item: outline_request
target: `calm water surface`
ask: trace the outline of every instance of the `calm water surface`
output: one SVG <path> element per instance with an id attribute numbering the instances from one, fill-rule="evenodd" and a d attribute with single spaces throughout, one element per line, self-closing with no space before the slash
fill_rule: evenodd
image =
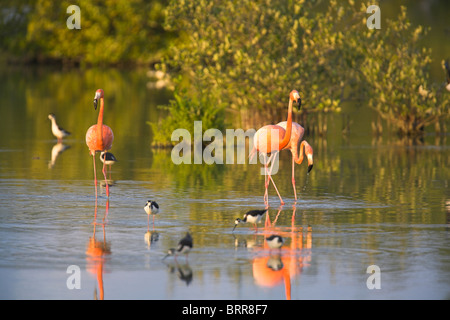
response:
<path id="1" fill-rule="evenodd" d="M 257 233 L 248 225 L 239 225 L 233 234 L 234 220 L 249 210 L 263 208 L 264 177 L 259 174 L 260 165 L 173 165 L 169 151 L 150 149 L 151 131 L 146 121 L 158 121 L 162 112 L 155 106 L 167 102 L 167 93 L 147 89 L 145 72 L 63 72 L 36 71 L 24 73 L 13 70 L 1 79 L 0 110 L 2 120 L 0 146 L 0 299 L 380 299 L 450 299 L 449 201 L 450 149 L 447 137 L 427 136 L 421 145 L 407 145 L 386 137 L 373 141 L 370 129 L 370 113 L 356 109 L 347 111 L 353 122 L 350 133 L 342 135 L 342 116 L 330 116 L 327 135 L 323 137 L 306 136 L 315 153 L 314 170 L 307 176 L 306 165 L 296 166 L 298 201 L 294 202 L 290 172 L 290 154 L 282 152 L 279 171 L 274 178 L 286 204 L 280 208 L 274 189 L 270 189 L 269 225 L 260 224 Z M 115 140 L 112 151 L 119 160 L 110 173 L 111 195 L 109 201 L 101 184 L 97 201 L 93 184 L 92 161 L 84 141 L 84 134 L 97 117 L 92 105 L 93 93 L 99 86 L 105 90 L 105 123 L 114 128 Z M 67 148 L 52 158 L 52 150 L 60 147 L 52 135 L 47 117 L 50 112 L 54 112 L 60 125 L 73 133 L 64 143 Z M 187 257 L 161 259 L 189 229 L 194 239 L 194 249 Z M 265 246 L 264 237 L 274 232 L 283 236 L 287 241 L 281 251 L 271 251 Z M 366 271 L 369 265 L 378 265 L 381 273 L 381 289 L 368 289 L 366 282 L 370 275 Z M 148 199 L 155 199 L 162 209 L 153 223 L 148 224 L 144 206 Z M 67 289 L 68 266 L 79 266 L 81 289 Z"/>

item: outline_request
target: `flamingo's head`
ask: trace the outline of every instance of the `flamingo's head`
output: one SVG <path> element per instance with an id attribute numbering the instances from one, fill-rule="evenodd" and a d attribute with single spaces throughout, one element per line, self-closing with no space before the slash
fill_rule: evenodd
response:
<path id="1" fill-rule="evenodd" d="M 94 101 L 94 106 L 95 110 L 97 109 L 97 105 L 99 100 L 104 97 L 104 93 L 102 89 L 98 89 L 95 94 Z"/>
<path id="2" fill-rule="evenodd" d="M 297 108 L 300 110 L 302 102 L 300 96 L 300 95 L 297 90 L 292 90 L 290 94 L 290 99 L 297 104 Z"/>

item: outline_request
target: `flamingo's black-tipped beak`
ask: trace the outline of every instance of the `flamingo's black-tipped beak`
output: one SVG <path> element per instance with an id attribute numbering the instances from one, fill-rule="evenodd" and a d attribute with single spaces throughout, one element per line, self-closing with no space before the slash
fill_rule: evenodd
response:
<path id="1" fill-rule="evenodd" d="M 297 104 L 297 109 L 300 110 L 302 105 L 302 101 L 301 98 L 298 98 L 296 102 Z"/>
<path id="2" fill-rule="evenodd" d="M 235 229 L 237 225 L 237 224 L 235 224 L 232 230 L 233 233 Z"/>
<path id="3" fill-rule="evenodd" d="M 94 109 L 96 110 L 97 109 L 98 99 L 96 98 L 95 97 L 93 103 L 94 101 Z"/>
<path id="4" fill-rule="evenodd" d="M 308 166 L 308 169 L 307 173 L 308 173 L 312 170 L 313 166 L 313 164 L 312 164 Z"/>

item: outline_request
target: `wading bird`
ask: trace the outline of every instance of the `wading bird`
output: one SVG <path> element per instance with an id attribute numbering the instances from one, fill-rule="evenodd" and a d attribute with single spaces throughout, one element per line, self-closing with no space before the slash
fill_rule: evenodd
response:
<path id="1" fill-rule="evenodd" d="M 286 129 L 278 125 L 267 125 L 262 127 L 255 133 L 254 140 L 254 146 L 250 155 L 250 159 L 258 152 L 264 154 L 265 180 L 265 192 L 264 199 L 265 203 L 268 203 L 268 190 L 269 182 L 271 180 L 279 197 L 281 204 L 285 204 L 271 176 L 271 174 L 276 157 L 279 151 L 285 148 L 290 142 L 292 130 L 292 110 L 294 101 L 298 106 L 299 110 L 301 106 L 301 99 L 297 90 L 292 90 L 289 96 L 288 115 L 286 123 Z M 272 161 L 271 169 L 268 169 L 268 164 Z M 268 154 L 271 154 L 267 161 L 266 159 Z"/>
<path id="2" fill-rule="evenodd" d="M 118 161 L 116 157 L 112 153 L 103 151 L 100 155 L 100 159 L 105 165 L 109 165 L 110 178 L 111 180 L 111 167 L 114 163 Z"/>
<path id="3" fill-rule="evenodd" d="M 189 232 L 187 232 L 185 237 L 180 240 L 178 244 L 177 248 L 172 248 L 168 250 L 168 254 L 163 258 L 163 260 L 169 256 L 174 256 L 176 261 L 176 256 L 179 254 L 186 254 L 186 259 L 187 261 L 187 256 L 190 251 L 193 247 L 193 240 Z"/>
<path id="4" fill-rule="evenodd" d="M 111 165 L 118 161 L 115 156 L 111 153 L 110 152 L 106 152 L 102 151 L 100 156 L 100 160 L 107 165 L 109 165 L 111 170 Z"/>
<path id="5" fill-rule="evenodd" d="M 87 130 L 86 137 L 86 143 L 89 148 L 91 154 L 93 158 L 94 172 L 94 176 L 96 191 L 97 193 L 97 182 L 96 173 L 95 156 L 96 152 L 105 152 L 111 149 L 114 138 L 112 129 L 108 126 L 103 124 L 104 104 L 104 93 L 102 89 L 98 89 L 95 94 L 94 101 L 94 107 L 96 111 L 99 101 L 100 103 L 100 107 L 97 124 L 93 125 Z M 109 198 L 109 187 L 107 181 L 105 170 L 105 163 L 103 163 L 103 173 L 106 185 L 106 193 Z"/>
<path id="6" fill-rule="evenodd" d="M 153 217 L 153 225 L 155 216 L 159 211 L 159 206 L 155 201 L 149 200 L 148 200 L 144 208 L 144 209 L 148 216 L 148 227 L 149 225 L 149 218 L 151 214 Z"/>
<path id="7" fill-rule="evenodd" d="M 257 230 L 257 225 L 261 220 L 262 216 L 268 211 L 268 209 L 264 209 L 262 210 L 252 210 L 245 213 L 243 219 L 238 218 L 235 220 L 235 224 L 233 229 L 232 231 L 233 233 L 235 229 L 239 223 L 253 223 L 255 227 L 255 233 Z"/>
<path id="8" fill-rule="evenodd" d="M 58 139 L 58 143 L 61 143 L 64 137 L 69 136 L 71 133 L 67 131 L 61 127 L 56 123 L 56 118 L 54 114 L 49 114 L 48 117 L 51 121 L 51 126 L 52 134 Z"/>
<path id="9" fill-rule="evenodd" d="M 297 195 L 296 191 L 294 171 L 295 169 L 295 163 L 300 164 L 302 163 L 304 158 L 304 154 L 306 154 L 308 161 L 308 173 L 312 170 L 313 166 L 313 149 L 306 140 L 303 140 L 300 145 L 300 156 L 298 156 L 298 145 L 302 138 L 304 134 L 304 128 L 296 122 L 292 122 L 292 129 L 291 138 L 289 144 L 283 149 L 290 149 L 292 156 L 292 183 L 294 192 L 295 200 L 297 200 Z M 276 124 L 286 129 L 286 121 Z"/>

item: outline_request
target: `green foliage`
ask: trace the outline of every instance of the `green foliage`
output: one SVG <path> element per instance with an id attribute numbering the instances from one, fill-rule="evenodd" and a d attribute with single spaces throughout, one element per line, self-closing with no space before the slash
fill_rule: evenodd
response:
<path id="1" fill-rule="evenodd" d="M 8 52 L 12 55 L 18 54 L 24 51 L 25 49 L 26 26 L 28 22 L 28 16 L 30 9 L 32 0 L 2 0 L 0 12 L 0 48 L 3 52 Z"/>
<path id="2" fill-rule="evenodd" d="M 173 35 L 164 31 L 162 24 L 164 17 L 164 0 L 147 1 L 143 0 L 116 0 L 94 1 L 89 0 L 65 1 L 38 0 L 27 3 L 26 9 L 27 14 L 22 14 L 24 20 L 19 27 L 22 31 L 22 38 L 8 44 L 6 49 L 18 48 L 18 42 L 22 46 L 18 53 L 26 56 L 27 59 L 42 61 L 48 60 L 61 61 L 67 64 L 99 65 L 148 63 L 157 61 L 173 37 Z M 68 6 L 74 4 L 80 6 L 81 30 L 67 28 L 66 22 L 71 14 L 66 12 Z M 10 2 L 8 10 L 2 11 L 3 25 L 8 26 L 5 20 L 8 12 L 20 12 L 21 7 L 18 3 Z"/>
<path id="3" fill-rule="evenodd" d="M 390 21 L 379 30 L 369 30 L 366 25 L 366 6 L 351 0 L 347 2 L 330 1 L 320 10 L 315 1 L 243 0 L 236 1 L 204 0 L 172 1 L 167 10 L 166 27 L 170 30 L 179 30 L 184 33 L 185 41 L 171 48 L 170 53 L 159 67 L 165 71 L 173 70 L 184 75 L 194 83 L 201 83 L 205 88 L 204 94 L 217 96 L 219 102 L 237 110 L 258 107 L 272 120 L 275 113 L 285 110 L 289 92 L 293 89 L 299 90 L 304 102 L 302 112 L 329 111 L 340 111 L 341 102 L 348 100 L 359 100 L 367 102 L 385 118 L 392 119 L 402 132 L 416 131 L 448 114 L 448 96 L 440 93 L 436 85 L 430 83 L 427 69 L 430 63 L 429 50 L 420 50 L 418 41 L 422 32 L 421 28 L 412 28 L 406 18 L 405 8 L 395 21 Z M 427 95 L 418 94 L 420 85 L 431 93 Z"/>
<path id="4" fill-rule="evenodd" d="M 174 99 L 170 100 L 169 105 L 159 107 L 167 111 L 168 115 L 164 119 L 160 119 L 158 123 L 152 122 L 146 122 L 151 126 L 153 134 L 153 139 L 152 144 L 155 146 L 169 146 L 177 142 L 171 142 L 171 136 L 173 131 L 179 128 L 189 130 L 192 139 L 194 135 L 194 121 L 202 121 L 202 135 L 208 128 L 215 128 L 220 130 L 224 130 L 224 107 L 218 104 L 208 96 L 199 95 L 199 98 L 194 99 L 189 96 L 186 90 L 176 90 L 174 94 Z"/>
<path id="5" fill-rule="evenodd" d="M 449 116 L 450 94 L 444 90 L 443 84 L 430 83 L 429 69 L 431 64 L 430 49 L 420 48 L 419 41 L 427 33 L 421 26 L 412 27 L 406 17 L 406 8 L 402 7 L 401 13 L 396 20 L 386 21 L 385 26 L 381 32 L 368 32 L 366 36 L 369 41 L 365 41 L 365 47 L 361 49 L 364 60 L 360 67 L 370 94 L 369 106 L 377 110 L 379 114 L 397 127 L 400 134 L 413 135 L 421 134 L 426 126 Z"/>
<path id="6" fill-rule="evenodd" d="M 360 12 L 350 13 L 343 7 L 332 2 L 324 13 L 310 14 L 314 6 L 311 2 L 297 1 L 253 1 L 249 0 L 235 1 L 210 1 L 197 0 L 193 1 L 172 1 L 168 7 L 166 24 L 169 30 L 183 30 L 188 38 L 184 43 L 171 49 L 170 55 L 161 66 L 162 70 L 175 69 L 195 80 L 200 81 L 223 102 L 235 109 L 258 106 L 270 113 L 286 107 L 289 92 L 293 89 L 300 90 L 304 103 L 304 111 L 339 110 L 339 103 L 347 86 L 351 85 L 351 81 L 346 81 L 353 73 L 354 64 L 349 52 L 344 51 L 347 34 L 354 33 L 360 26 L 364 14 Z M 335 28 L 343 24 L 345 28 Z"/>

